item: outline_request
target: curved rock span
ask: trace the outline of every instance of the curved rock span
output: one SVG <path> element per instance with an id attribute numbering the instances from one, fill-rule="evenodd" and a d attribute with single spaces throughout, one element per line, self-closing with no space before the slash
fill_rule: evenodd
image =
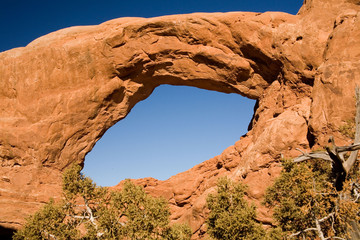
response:
<path id="1" fill-rule="evenodd" d="M 329 134 L 333 134 L 339 143 L 348 143 L 349 139 L 339 133 L 339 126 L 353 117 L 355 108 L 354 89 L 360 78 L 360 0 L 307 0 L 296 16 L 277 12 L 255 13 L 240 12 L 222 13 L 200 13 L 152 18 L 120 18 L 96 26 L 74 27 L 55 32 L 35 40 L 26 47 L 0 53 L 0 225 L 4 227 L 20 227 L 27 213 L 32 213 L 51 197 L 60 197 L 61 171 L 74 162 L 82 163 L 86 154 L 109 128 L 125 117 L 136 103 L 147 98 L 157 86 L 163 84 L 184 85 L 228 93 L 237 93 L 257 101 L 248 133 L 218 156 L 164 181 L 149 179 L 135 180 L 151 194 L 164 196 L 170 201 L 173 221 L 189 222 L 194 230 L 194 238 L 200 238 L 205 231 L 204 220 L 206 213 L 204 206 L 207 194 L 213 190 L 218 177 L 226 175 L 237 180 L 241 179 L 250 186 L 249 198 L 259 202 L 266 188 L 278 174 L 280 169 L 278 161 L 282 156 L 289 157 L 297 155 L 296 147 L 307 149 L 324 144 Z M 266 209 L 259 208 L 259 219 L 266 224 L 272 220 Z"/>

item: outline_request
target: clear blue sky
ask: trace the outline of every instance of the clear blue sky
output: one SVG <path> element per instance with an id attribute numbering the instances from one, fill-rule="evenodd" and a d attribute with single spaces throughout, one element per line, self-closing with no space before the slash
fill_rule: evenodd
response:
<path id="1" fill-rule="evenodd" d="M 87 155 L 83 172 L 94 179 L 97 183 L 104 186 L 115 185 L 122 179 L 129 178 L 154 177 L 160 179 L 166 179 L 175 174 L 186 170 L 201 162 L 219 154 L 245 134 L 253 112 L 254 101 L 242 97 L 234 94 L 225 94 L 187 87 L 161 86 L 146 100 L 136 105 L 127 118 L 121 121 L 111 128 L 96 145 L 92 151 Z M 196 0 L 173 1 L 167 0 L 130 1 L 110 0 L 64 0 L 60 1 L 40 0 L 0 0 L 0 51 L 4 51 L 12 48 L 24 46 L 38 37 L 63 28 L 73 26 L 98 24 L 111 19 L 129 16 L 146 17 L 197 12 L 253 11 L 254 12 L 279 11 L 296 14 L 302 4 L 302 0 Z"/>

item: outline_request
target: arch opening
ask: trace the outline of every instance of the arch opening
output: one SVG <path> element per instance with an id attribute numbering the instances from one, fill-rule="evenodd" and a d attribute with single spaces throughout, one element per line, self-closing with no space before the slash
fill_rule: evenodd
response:
<path id="1" fill-rule="evenodd" d="M 87 154 L 83 171 L 85 175 L 90 177 L 100 186 L 112 186 L 127 178 L 140 178 L 151 177 L 161 180 L 165 180 L 176 174 L 187 170 L 200 163 L 218 155 L 224 150 L 235 143 L 242 135 L 246 134 L 248 125 L 253 116 L 255 101 L 234 93 L 228 94 L 185 86 L 161 85 L 145 100 L 137 104 L 125 118 L 110 128 L 95 145 L 91 152 Z"/>

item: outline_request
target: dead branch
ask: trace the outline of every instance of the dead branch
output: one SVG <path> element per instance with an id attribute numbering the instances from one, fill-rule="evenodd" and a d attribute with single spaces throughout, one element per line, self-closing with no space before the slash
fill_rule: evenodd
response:
<path id="1" fill-rule="evenodd" d="M 356 98 L 356 115 L 355 120 L 356 128 L 355 135 L 354 144 L 358 144 L 360 141 L 360 90 L 358 86 L 357 86 L 355 90 Z M 347 174 L 356 161 L 358 154 L 358 150 L 354 150 L 356 151 L 352 151 L 350 156 L 347 161 L 343 164 L 345 170 Z"/>
<path id="2" fill-rule="evenodd" d="M 317 231 L 317 229 L 315 228 L 308 228 L 302 231 L 297 232 L 290 235 L 289 234 L 289 238 L 292 238 L 301 234 L 302 233 L 304 233 L 310 231 Z"/>
<path id="3" fill-rule="evenodd" d="M 346 239 L 340 237 L 332 236 L 334 237 L 329 237 L 324 240 L 330 239 L 333 239 L 346 240 Z"/>
<path id="4" fill-rule="evenodd" d="M 323 233 L 321 228 L 320 221 L 317 219 L 315 219 L 316 231 L 318 236 L 321 240 L 325 240 L 324 233 Z"/>
<path id="5" fill-rule="evenodd" d="M 323 217 L 323 218 L 318 220 L 320 223 L 325 221 L 331 217 L 333 217 L 335 214 L 335 212 L 333 212 L 328 215 L 329 216 Z"/>
<path id="6" fill-rule="evenodd" d="M 312 152 L 310 153 L 306 153 L 295 158 L 293 161 L 297 163 L 298 162 L 300 162 L 312 159 L 322 159 L 328 161 L 332 161 L 332 160 L 327 152 Z"/>
<path id="7" fill-rule="evenodd" d="M 352 193 L 354 197 L 354 202 L 358 202 L 358 201 L 360 197 L 360 193 L 359 188 L 360 190 L 360 185 L 357 183 L 353 182 L 351 185 L 352 191 Z"/>
<path id="8" fill-rule="evenodd" d="M 360 143 L 356 143 L 358 144 L 353 144 L 346 146 L 337 146 L 336 149 L 338 153 L 352 151 L 360 150 Z"/>
<path id="9" fill-rule="evenodd" d="M 296 163 L 312 159 L 322 159 L 327 161 L 331 161 L 332 165 L 332 170 L 336 179 L 335 184 L 337 191 L 341 191 L 343 188 L 343 184 L 345 181 L 347 176 L 354 165 L 358 157 L 358 153 L 360 149 L 360 89 L 357 85 L 355 90 L 356 100 L 356 111 L 355 122 L 356 126 L 354 143 L 350 145 L 346 146 L 336 146 L 334 138 L 330 135 L 329 142 L 331 145 L 326 147 L 326 151 L 322 151 L 314 152 L 307 153 L 299 149 L 296 149 L 302 153 L 302 154 L 293 160 Z M 320 223 L 324 222 L 330 218 L 334 218 L 335 212 L 332 212 L 327 216 L 320 219 L 315 218 L 315 228 L 309 228 L 299 232 L 290 235 L 290 238 L 297 236 L 302 233 L 309 231 L 315 231 L 321 240 L 334 239 L 339 239 L 343 240 L 345 238 L 337 237 L 325 237 L 322 231 Z M 352 183 L 352 194 L 356 203 L 360 197 L 359 189 L 360 189 L 357 183 Z M 349 232 L 356 235 L 357 237 L 358 231 L 358 227 L 356 221 L 351 221 L 354 229 Z M 350 152 L 350 155 L 346 160 L 345 157 L 347 152 Z"/>
<path id="10" fill-rule="evenodd" d="M 357 85 L 355 90 L 356 100 L 356 118 L 355 116 L 356 129 L 354 143 L 350 145 L 346 146 L 336 146 L 334 138 L 330 135 L 329 142 L 332 145 L 326 147 L 326 151 L 314 152 L 306 153 L 299 149 L 298 150 L 303 154 L 294 159 L 294 162 L 300 162 L 312 159 L 321 159 L 332 162 L 332 167 L 335 178 L 336 179 L 335 184 L 337 190 L 341 191 L 343 187 L 343 184 L 350 170 L 355 163 L 357 159 L 358 153 L 360 149 L 360 89 Z M 345 159 L 345 152 L 351 152 L 349 158 Z"/>
<path id="11" fill-rule="evenodd" d="M 57 237 L 54 235 L 50 233 L 45 230 L 42 230 L 42 232 L 49 238 L 47 239 L 52 239 L 57 240 Z"/>

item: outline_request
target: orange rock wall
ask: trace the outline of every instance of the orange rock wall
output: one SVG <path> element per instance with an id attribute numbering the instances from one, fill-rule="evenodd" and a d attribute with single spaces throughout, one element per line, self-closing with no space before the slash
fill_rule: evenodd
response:
<path id="1" fill-rule="evenodd" d="M 19 48 L 0 53 L 0 225 L 4 227 L 20 227 L 28 213 L 32 213 L 51 197 L 60 198 L 61 171 L 74 162 L 82 163 L 85 156 L 106 131 L 117 122 L 125 117 L 136 103 L 147 98 L 157 86 L 162 84 L 185 85 L 228 93 L 236 93 L 258 100 L 249 132 L 221 154 L 165 181 L 159 181 L 151 178 L 135 180 L 151 194 L 167 198 L 171 206 L 173 221 L 189 222 L 194 230 L 194 238 L 201 238 L 206 230 L 204 220 L 206 216 L 205 201 L 207 194 L 213 192 L 218 176 L 228 176 L 237 180 L 242 180 L 249 185 L 249 198 L 259 204 L 265 190 L 280 172 L 279 158 L 297 156 L 296 147 L 305 149 L 324 144 L 330 134 L 334 135 L 338 143 L 346 143 L 350 140 L 339 133 L 339 126 L 354 116 L 354 89 L 360 78 L 360 2 L 356 0 L 306 0 L 297 16 L 277 12 L 257 13 L 246 13 L 242 12 L 177 15 L 147 19 L 141 18 L 124 18 L 112 20 L 96 26 L 76 27 L 60 30 L 37 39 L 24 48 Z M 259 219 L 265 224 L 271 221 L 270 215 L 266 209 L 259 207 Z"/>

